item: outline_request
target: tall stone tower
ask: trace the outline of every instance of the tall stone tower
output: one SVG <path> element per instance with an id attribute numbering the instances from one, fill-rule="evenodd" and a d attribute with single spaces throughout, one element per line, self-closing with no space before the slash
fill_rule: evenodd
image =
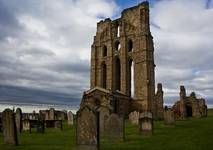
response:
<path id="1" fill-rule="evenodd" d="M 150 31 L 149 14 L 149 5 L 147 1 L 141 3 L 137 6 L 130 8 L 124 10 L 121 15 L 121 18 L 115 20 L 105 19 L 104 21 L 100 21 L 97 25 L 97 31 L 92 45 L 91 58 L 91 89 L 95 87 L 101 87 L 109 90 L 115 92 L 120 92 L 130 97 L 131 99 L 131 110 L 137 109 L 138 110 L 152 110 L 152 101 L 154 100 L 155 86 L 155 77 L 154 70 L 155 66 L 154 61 L 154 55 L 153 38 Z M 134 93 L 131 92 L 133 87 L 134 89 Z"/>

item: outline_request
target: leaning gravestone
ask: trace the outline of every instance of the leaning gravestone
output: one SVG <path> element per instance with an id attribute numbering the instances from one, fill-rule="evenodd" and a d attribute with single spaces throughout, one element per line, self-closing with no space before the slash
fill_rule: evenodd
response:
<path id="1" fill-rule="evenodd" d="M 129 119 L 130 123 L 135 124 L 133 125 L 138 125 L 139 123 L 139 115 L 140 113 L 136 111 L 132 112 L 129 114 Z"/>
<path id="2" fill-rule="evenodd" d="M 145 112 L 140 113 L 139 120 L 139 128 L 140 134 L 145 135 L 149 135 L 153 133 L 153 118 L 152 113 L 148 111 L 143 111 Z"/>
<path id="3" fill-rule="evenodd" d="M 3 138 L 4 144 L 12 145 L 16 145 L 18 144 L 17 135 L 16 129 L 15 120 L 14 112 L 12 110 L 8 109 L 7 109 L 3 111 L 2 115 L 2 119 L 3 133 Z"/>
<path id="4" fill-rule="evenodd" d="M 87 107 L 85 107 L 81 109 L 77 112 L 77 149 L 80 150 L 98 150 L 99 148 L 99 128 L 98 117 L 99 117 L 97 112 L 95 112 L 89 108 Z"/>
<path id="5" fill-rule="evenodd" d="M 174 112 L 170 109 L 165 109 L 164 112 L 164 124 L 167 126 L 175 126 L 175 119 Z"/>
<path id="6" fill-rule="evenodd" d="M 16 124 L 16 128 L 18 133 L 21 133 L 22 127 L 22 111 L 19 107 L 18 109 L 17 107 L 15 116 Z"/>
<path id="7" fill-rule="evenodd" d="M 50 120 L 54 120 L 55 118 L 55 112 L 54 108 L 50 108 L 49 117 Z"/>
<path id="8" fill-rule="evenodd" d="M 70 110 L 67 114 L 67 117 L 68 125 L 73 125 L 73 114 Z"/>
<path id="9" fill-rule="evenodd" d="M 105 136 L 109 137 L 107 138 L 114 141 L 123 141 L 124 139 L 124 120 L 121 116 L 120 118 L 117 114 L 111 114 L 107 120 L 106 121 L 106 131 Z"/>

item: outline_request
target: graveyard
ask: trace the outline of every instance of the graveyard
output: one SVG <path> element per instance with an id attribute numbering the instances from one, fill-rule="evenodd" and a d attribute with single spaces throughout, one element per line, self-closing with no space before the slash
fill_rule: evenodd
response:
<path id="1" fill-rule="evenodd" d="M 155 121 L 153 135 L 147 136 L 140 136 L 137 125 L 131 125 L 126 119 L 125 126 L 125 137 L 124 141 L 117 141 L 117 142 L 106 139 L 100 139 L 100 150 L 115 150 L 119 149 L 124 150 L 138 150 L 142 149 L 151 150 L 158 150 L 165 149 L 174 150 L 178 149 L 185 150 L 189 150 L 191 149 L 196 150 L 211 149 L 213 146 L 212 140 L 213 138 L 213 109 L 208 110 L 208 117 L 204 118 L 189 118 L 183 121 L 176 121 L 175 127 L 168 127 L 164 125 L 162 121 Z M 18 139 L 19 145 L 17 146 L 4 145 L 3 142 L 2 133 L 0 133 L 0 149 L 7 150 L 63 150 L 75 150 L 76 146 L 76 129 L 75 125 L 69 127 L 66 122 L 63 122 L 63 130 L 57 129 L 46 129 L 44 134 L 38 133 L 34 131 L 30 134 L 27 131 L 20 134 L 18 134 Z"/>
<path id="2" fill-rule="evenodd" d="M 56 108 L 52 107 L 45 110 L 39 109 L 39 111 L 34 110 L 30 112 L 22 112 L 21 108 L 5 108 L 0 114 L 0 149 L 7 150 L 144 150 L 204 150 L 213 148 L 213 108 L 210 109 L 211 105 L 207 106 L 208 101 L 200 96 L 206 96 L 203 94 L 197 94 L 193 91 L 187 92 L 182 82 L 174 81 L 175 82 L 181 83 L 179 91 L 175 92 L 176 95 L 174 104 L 164 102 L 164 90 L 168 91 L 167 86 L 163 87 L 162 83 L 155 83 L 155 71 L 156 65 L 154 59 L 154 43 L 150 25 L 150 6 L 147 0 L 137 5 L 123 10 L 120 17 L 116 19 L 107 18 L 98 22 L 96 35 L 94 36 L 91 48 L 90 83 L 89 89 L 84 89 L 80 103 L 76 114 L 69 109 L 63 110 L 56 110 Z"/>

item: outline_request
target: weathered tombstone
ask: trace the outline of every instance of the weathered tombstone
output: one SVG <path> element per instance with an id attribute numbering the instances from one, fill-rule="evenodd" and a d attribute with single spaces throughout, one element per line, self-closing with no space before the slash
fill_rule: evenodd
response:
<path id="1" fill-rule="evenodd" d="M 29 131 L 30 129 L 30 124 L 29 119 L 24 119 L 22 122 L 22 130 L 25 131 Z"/>
<path id="2" fill-rule="evenodd" d="M 164 124 L 168 126 L 175 126 L 175 119 L 174 112 L 170 109 L 165 109 L 164 112 Z"/>
<path id="3" fill-rule="evenodd" d="M 85 107 L 81 109 L 77 112 L 77 149 L 82 150 L 98 150 L 99 148 L 99 127 L 98 118 L 99 116 L 97 112 L 95 112 L 89 108 L 87 107 Z"/>
<path id="4" fill-rule="evenodd" d="M 151 135 L 153 132 L 153 117 L 152 113 L 148 111 L 143 111 L 145 112 L 140 113 L 139 120 L 139 128 L 140 134 L 145 135 Z"/>
<path id="5" fill-rule="evenodd" d="M 98 108 L 99 116 L 99 127 L 100 131 L 99 129 L 100 135 L 100 136 L 104 135 L 104 134 L 106 130 L 106 122 L 109 117 L 110 113 L 110 109 L 107 107 L 102 106 Z"/>
<path id="6" fill-rule="evenodd" d="M 49 111 L 47 109 L 45 112 L 45 120 L 49 120 Z"/>
<path id="7" fill-rule="evenodd" d="M 15 116 L 13 111 L 9 109 L 7 109 L 3 111 L 2 115 L 2 119 L 3 133 L 3 138 L 4 144 L 12 145 L 16 145 L 18 144 L 17 135 L 16 127 L 15 122 Z"/>
<path id="8" fill-rule="evenodd" d="M 16 124 L 16 128 L 18 133 L 21 133 L 22 127 L 22 111 L 19 107 L 18 109 L 17 107 L 15 116 Z"/>
<path id="9" fill-rule="evenodd" d="M 136 111 L 132 112 L 129 114 L 129 119 L 130 123 L 135 124 L 133 125 L 138 125 L 139 123 L 139 117 L 140 113 Z"/>
<path id="10" fill-rule="evenodd" d="M 106 129 L 107 129 L 105 133 L 105 137 L 106 135 L 110 140 L 117 141 L 123 141 L 124 139 L 124 120 L 121 116 L 120 118 L 117 114 L 111 114 L 107 120 L 106 121 Z"/>
<path id="11" fill-rule="evenodd" d="M 68 125 L 73 125 L 73 114 L 70 110 L 67 114 L 67 117 Z"/>
<path id="12" fill-rule="evenodd" d="M 50 120 L 54 120 L 55 118 L 55 112 L 54 108 L 50 108 L 50 112 L 48 113 L 50 113 L 49 118 Z"/>

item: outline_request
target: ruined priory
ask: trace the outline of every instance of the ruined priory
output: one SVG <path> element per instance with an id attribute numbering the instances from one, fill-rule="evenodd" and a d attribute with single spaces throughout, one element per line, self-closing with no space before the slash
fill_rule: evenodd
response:
<path id="1" fill-rule="evenodd" d="M 147 1 L 145 1 L 134 7 L 123 10 L 121 17 L 115 20 L 107 19 L 101 21 L 97 23 L 97 31 L 94 37 L 94 41 L 91 47 L 91 77 L 90 89 L 83 93 L 80 109 L 86 106 L 92 110 L 100 112 L 100 116 L 104 116 L 104 114 L 116 113 L 120 116 L 125 116 L 134 111 L 142 112 L 143 111 L 148 111 L 152 112 L 154 118 L 162 119 L 164 110 L 163 101 L 163 94 L 162 85 L 158 84 L 156 94 L 155 91 L 155 73 L 154 50 L 153 38 L 150 31 L 149 12 L 149 5 Z M 184 95 L 185 87 L 181 87 L 180 100 L 174 107 L 177 117 L 186 117 L 188 111 L 188 116 L 205 116 L 207 109 L 204 99 L 188 98 Z M 106 111 L 100 111 L 104 109 Z"/>

